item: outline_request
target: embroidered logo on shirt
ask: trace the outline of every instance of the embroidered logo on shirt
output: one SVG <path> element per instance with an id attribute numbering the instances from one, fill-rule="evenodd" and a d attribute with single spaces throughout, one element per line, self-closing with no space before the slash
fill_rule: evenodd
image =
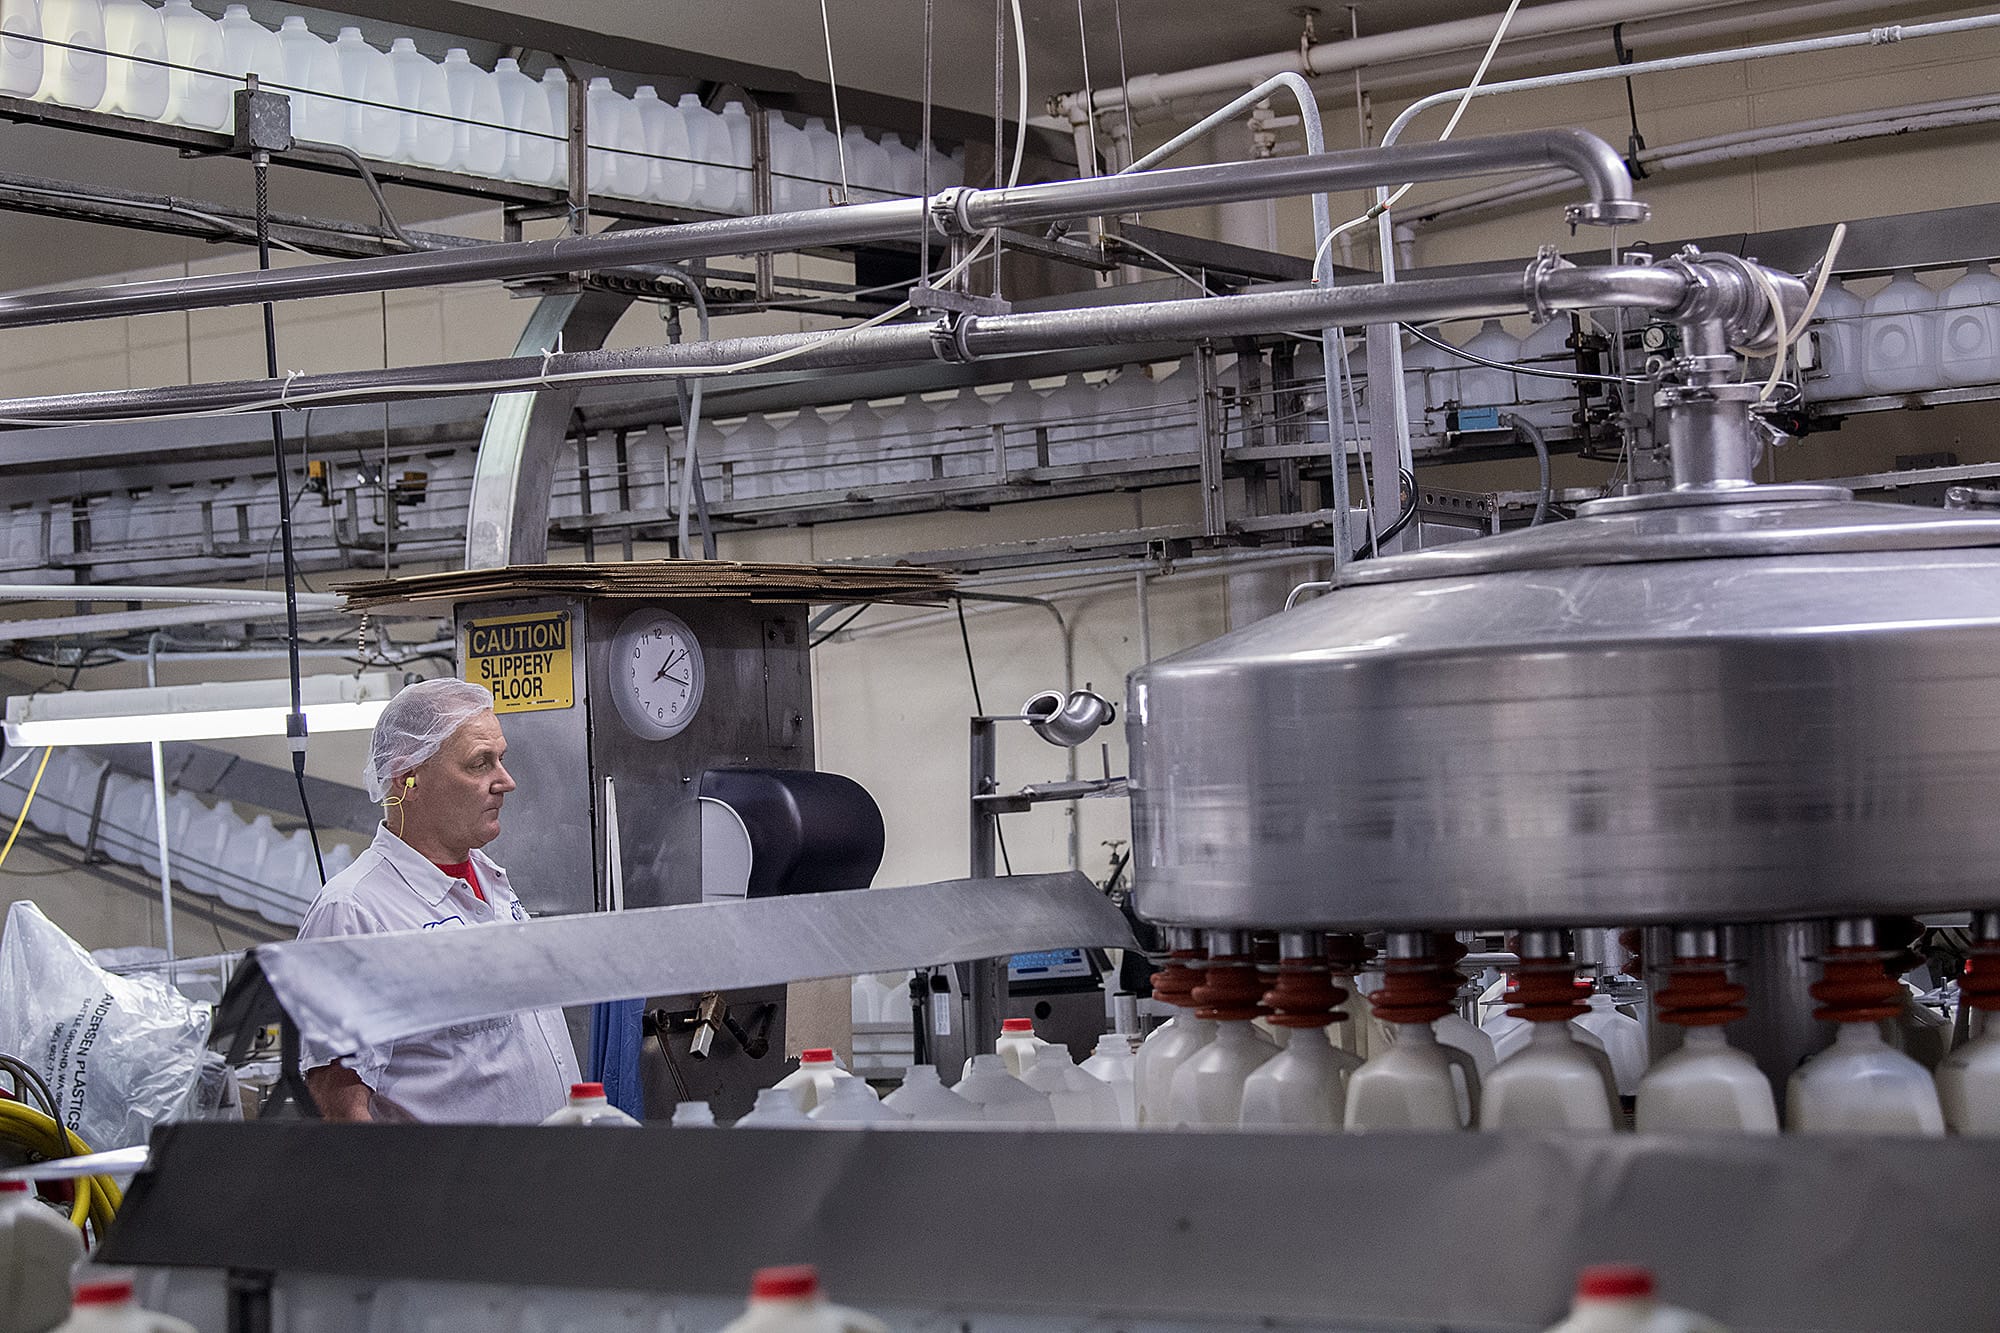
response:
<path id="1" fill-rule="evenodd" d="M 527 917 L 521 905 L 517 899 L 511 906 L 511 911 L 513 919 L 517 921 L 524 921 Z"/>
<path id="2" fill-rule="evenodd" d="M 425 923 L 421 928 L 426 930 L 455 923 L 464 925 L 464 920 L 462 916 L 455 914 L 445 918 Z"/>

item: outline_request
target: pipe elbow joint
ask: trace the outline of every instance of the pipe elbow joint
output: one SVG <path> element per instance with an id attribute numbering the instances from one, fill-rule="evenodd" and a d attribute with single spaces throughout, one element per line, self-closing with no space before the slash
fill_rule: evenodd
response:
<path id="1" fill-rule="evenodd" d="M 1642 223 L 1651 218 L 1650 206 L 1632 196 L 1632 179 L 1624 160 L 1606 140 L 1587 131 L 1573 128 L 1559 128 L 1542 132 L 1553 165 L 1559 165 L 1576 173 L 1587 184 L 1592 198 L 1586 203 L 1570 205 L 1565 211 L 1566 220 L 1572 225 L 1614 226 Z"/>

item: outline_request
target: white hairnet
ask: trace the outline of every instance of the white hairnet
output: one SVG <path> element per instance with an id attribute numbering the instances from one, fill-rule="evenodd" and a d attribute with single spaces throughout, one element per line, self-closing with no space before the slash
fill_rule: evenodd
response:
<path id="1" fill-rule="evenodd" d="M 493 708 L 493 698 L 487 687 L 455 678 L 438 678 L 407 685 L 390 700 L 373 728 L 368 759 L 362 777 L 370 800 L 379 803 L 388 796 L 394 777 L 410 772 L 435 755 L 449 736 L 467 721 Z"/>

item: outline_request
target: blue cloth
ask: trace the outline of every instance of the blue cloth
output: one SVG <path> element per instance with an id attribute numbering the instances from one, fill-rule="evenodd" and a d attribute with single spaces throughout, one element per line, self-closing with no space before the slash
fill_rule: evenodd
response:
<path id="1" fill-rule="evenodd" d="M 644 1100 L 641 1086 L 640 1061 L 643 1044 L 643 998 L 599 1003 L 592 1008 L 589 1068 L 591 1080 L 603 1083 L 608 1103 L 637 1119 L 644 1120 Z"/>

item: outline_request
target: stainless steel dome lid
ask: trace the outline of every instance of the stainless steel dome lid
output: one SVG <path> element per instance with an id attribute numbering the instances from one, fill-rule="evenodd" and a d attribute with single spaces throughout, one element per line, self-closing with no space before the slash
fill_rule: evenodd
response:
<path id="1" fill-rule="evenodd" d="M 1689 497 L 1670 493 L 1592 501 L 1580 507 L 1578 518 L 1399 556 L 1356 562 L 1345 572 L 1344 583 L 1360 585 L 1523 569 L 1553 569 L 1602 564 L 1899 549 L 1932 549 L 2000 545 L 2000 518 L 1944 512 L 1907 505 L 1855 502 L 1845 489 L 1822 486 L 1750 486 Z"/>
<path id="2" fill-rule="evenodd" d="M 1730 504 L 1613 506 L 1568 523 L 1355 566 L 1340 591 L 1135 672 L 1128 687 L 1137 908 L 1151 919 L 1205 927 L 1336 928 L 1723 921 L 2000 905 L 2000 615 L 2000 521 L 1831 499 L 1781 501 L 1745 495 Z"/>

